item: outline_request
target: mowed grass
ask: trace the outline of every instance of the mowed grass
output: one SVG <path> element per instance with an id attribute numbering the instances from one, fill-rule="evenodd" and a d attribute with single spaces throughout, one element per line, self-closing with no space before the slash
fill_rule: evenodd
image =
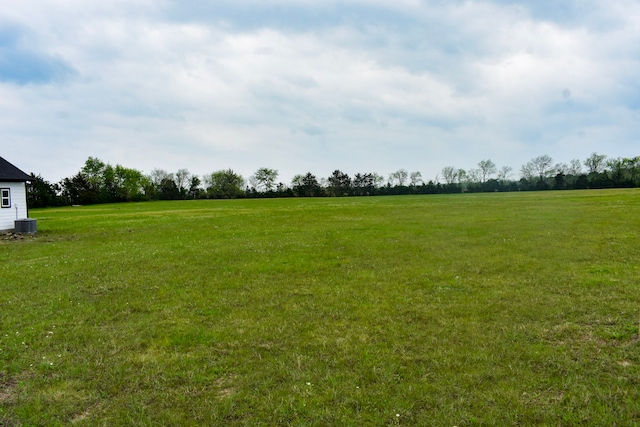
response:
<path id="1" fill-rule="evenodd" d="M 350 198 L 160 202 L 33 210 L 31 216 L 38 219 L 38 234 L 33 238 L 0 241 L 0 426 L 54 425 L 103 426 L 123 425 L 462 426 L 489 425 L 640 425 L 640 344 L 638 333 L 640 314 L 640 190 Z"/>

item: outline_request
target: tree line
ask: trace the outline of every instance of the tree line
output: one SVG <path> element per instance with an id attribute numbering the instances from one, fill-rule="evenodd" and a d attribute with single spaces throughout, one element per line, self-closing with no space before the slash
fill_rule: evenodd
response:
<path id="1" fill-rule="evenodd" d="M 48 182 L 39 175 L 33 175 L 28 190 L 28 201 L 31 208 L 135 201 L 282 197 L 330 197 L 477 192 L 493 192 L 640 187 L 640 156 L 632 158 L 609 158 L 605 155 L 594 153 L 583 161 L 575 159 L 567 163 L 555 163 L 549 155 L 543 155 L 532 159 L 520 168 L 518 178 L 514 177 L 514 170 L 508 166 L 498 167 L 489 159 L 482 159 L 474 169 L 466 170 L 450 166 L 444 167 L 434 179 L 425 182 L 421 173 L 400 169 L 385 177 L 373 172 L 359 173 L 351 176 L 337 169 L 326 178 L 318 178 L 310 172 L 294 176 L 288 185 L 278 181 L 278 170 L 262 167 L 247 179 L 230 169 L 219 170 L 203 176 L 193 175 L 185 168 L 172 173 L 156 168 L 149 174 L 119 165 L 114 166 L 94 157 L 89 157 L 78 173 L 57 183 Z"/>

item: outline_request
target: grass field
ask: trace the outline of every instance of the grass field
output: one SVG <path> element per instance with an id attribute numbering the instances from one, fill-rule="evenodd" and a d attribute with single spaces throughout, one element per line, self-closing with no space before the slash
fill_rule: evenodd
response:
<path id="1" fill-rule="evenodd" d="M 640 425 L 640 190 L 610 191 L 511 193 L 471 195 L 159 202 L 32 210 L 39 231 L 36 237 L 0 240 L 0 426 L 233 425 L 351 426 L 602 425 Z"/>

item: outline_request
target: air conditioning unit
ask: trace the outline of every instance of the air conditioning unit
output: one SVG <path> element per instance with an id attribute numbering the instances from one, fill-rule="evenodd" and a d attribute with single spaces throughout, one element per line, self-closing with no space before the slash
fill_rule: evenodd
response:
<path id="1" fill-rule="evenodd" d="M 19 233 L 32 234 L 37 232 L 37 220 L 28 218 L 30 219 L 25 219 L 15 220 L 15 227 L 14 232 Z"/>

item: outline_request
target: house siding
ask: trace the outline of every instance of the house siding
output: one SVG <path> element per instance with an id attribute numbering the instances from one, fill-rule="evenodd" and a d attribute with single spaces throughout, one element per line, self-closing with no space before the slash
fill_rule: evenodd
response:
<path id="1" fill-rule="evenodd" d="M 26 184 L 23 182 L 0 182 L 0 188 L 6 188 L 10 189 L 11 201 L 11 208 L 0 208 L 0 231 L 10 231 L 15 229 L 15 219 L 26 219 L 28 216 L 26 190 Z"/>

